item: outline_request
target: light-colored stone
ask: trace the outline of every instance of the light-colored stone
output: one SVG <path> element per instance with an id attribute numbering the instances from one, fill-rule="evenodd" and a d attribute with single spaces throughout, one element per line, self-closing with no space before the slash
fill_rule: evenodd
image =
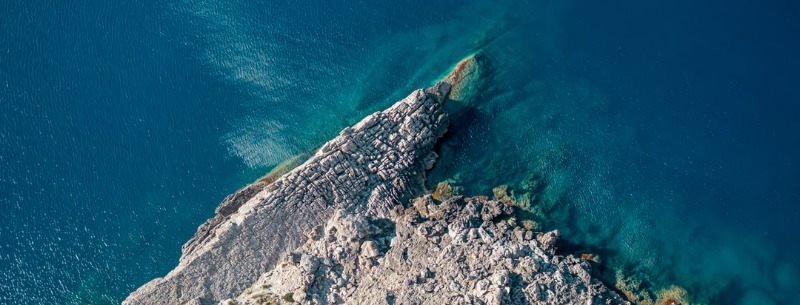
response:
<path id="1" fill-rule="evenodd" d="M 463 201 L 460 197 L 441 203 L 439 207 L 443 212 L 412 223 L 406 215 L 416 213 L 419 207 L 395 207 L 388 218 L 347 214 L 344 210 L 337 211 L 325 227 L 345 228 L 372 227 L 370 233 L 354 239 L 343 238 L 310 240 L 296 251 L 306 257 L 316 257 L 328 263 L 320 265 L 317 273 L 327 275 L 310 285 L 299 284 L 294 278 L 306 276 L 304 268 L 291 266 L 270 271 L 249 289 L 255 291 L 269 283 L 269 289 L 261 289 L 260 294 L 280 295 L 300 289 L 307 292 L 301 304 L 384 304 L 386 296 L 391 296 L 396 304 L 447 304 L 458 303 L 450 296 L 470 296 L 475 304 L 629 304 L 589 274 L 590 266 L 576 257 L 551 255 L 534 243 L 517 238 L 514 233 L 521 228 L 507 225 L 502 219 L 504 215 L 493 208 L 485 209 L 481 207 L 502 207 L 503 202 L 480 200 Z M 484 242 L 458 243 L 451 239 L 446 229 L 428 233 L 441 238 L 436 239 L 418 234 L 420 227 L 449 227 L 450 223 L 459 222 L 465 219 L 475 220 L 462 223 L 489 238 Z M 379 248 L 379 240 L 393 239 L 377 263 L 365 259 L 369 248 Z M 247 305 L 248 295 L 241 295 L 236 300 Z M 293 287 L 274 283 L 297 283 Z M 340 234 L 335 230 L 328 230 L 326 234 Z M 497 216 L 490 219 L 483 211 Z M 539 259 L 541 253 L 546 259 Z"/>
<path id="2" fill-rule="evenodd" d="M 361 255 L 366 258 L 373 258 L 377 257 L 381 254 L 378 246 L 376 242 L 371 240 L 364 242 L 361 246 Z"/>
<path id="3" fill-rule="evenodd" d="M 305 233 L 314 226 L 324 223 L 336 208 L 367 215 L 382 216 L 396 205 L 424 192 L 425 167 L 430 165 L 429 155 L 436 140 L 446 129 L 447 120 L 442 108 L 451 84 L 444 80 L 427 90 L 417 90 L 388 109 L 374 114 L 342 132 L 340 136 L 327 143 L 304 163 L 268 185 L 257 183 L 250 185 L 223 201 L 214 218 L 203 224 L 195 235 L 184 247 L 178 266 L 164 277 L 155 279 L 135 291 L 125 300 L 123 304 L 138 304 L 183 303 L 196 299 L 204 303 L 214 303 L 239 294 L 262 274 L 275 267 L 280 255 L 301 245 L 306 239 Z M 369 159 L 380 165 L 376 172 L 356 161 L 360 159 Z M 317 179 L 308 179 L 314 175 L 320 175 Z"/>
<path id="4" fill-rule="evenodd" d="M 479 70 L 475 57 L 471 56 L 460 63 L 448 77 L 427 90 L 417 90 L 384 111 L 374 113 L 325 144 L 304 163 L 280 177 L 271 177 L 269 183 L 254 183 L 226 198 L 217 210 L 215 216 L 200 227 L 194 237 L 185 245 L 178 266 L 162 278 L 155 279 L 133 292 L 122 304 L 343 304 L 626 304 L 618 295 L 588 275 L 588 265 L 573 256 L 561 257 L 554 254 L 557 232 L 536 235 L 538 240 L 524 239 L 513 233 L 517 228 L 500 219 L 514 212 L 506 202 L 478 199 L 465 201 L 458 195 L 436 204 L 428 198 L 418 206 L 407 206 L 408 201 L 425 193 L 425 170 L 431 168 L 437 156 L 432 151 L 434 143 L 447 129 L 448 115 L 441 109 L 452 87 L 458 90 L 458 100 L 465 100 L 472 87 L 465 79 L 474 80 Z"/>

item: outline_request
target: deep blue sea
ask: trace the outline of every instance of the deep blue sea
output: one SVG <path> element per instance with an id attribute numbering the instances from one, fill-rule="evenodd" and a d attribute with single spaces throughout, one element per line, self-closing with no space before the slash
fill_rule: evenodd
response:
<path id="1" fill-rule="evenodd" d="M 117 304 L 136 288 L 176 266 L 182 246 L 225 196 L 294 155 L 313 149 L 365 115 L 384 108 L 416 88 L 427 86 L 462 57 L 479 51 L 485 64 L 479 96 L 454 119 L 430 182 L 456 177 L 470 194 L 491 194 L 491 187 L 501 184 L 518 185 L 533 172 L 542 182 L 542 197 L 568 213 L 553 224 L 570 242 L 599 253 L 605 262 L 648 278 L 654 287 L 682 286 L 697 300 L 718 304 L 800 304 L 800 5 L 790 1 L 510 1 L 287 1 L 283 0 L 85 1 L 6 1 L 0 3 L 0 284 L 0 304 Z"/>

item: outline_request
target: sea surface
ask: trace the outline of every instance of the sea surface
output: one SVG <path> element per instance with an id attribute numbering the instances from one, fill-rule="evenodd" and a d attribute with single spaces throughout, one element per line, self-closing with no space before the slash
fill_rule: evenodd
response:
<path id="1" fill-rule="evenodd" d="M 800 304 L 800 39 L 800 6 L 792 1 L 541 1 L 373 1 L 195 0 L 173 1 L 8 1 L 0 5 L 0 304 L 117 304 L 136 288 L 176 266 L 181 246 L 227 194 L 254 180 L 288 158 L 312 150 L 364 116 L 385 108 L 414 89 L 428 86 L 463 57 L 477 52 L 483 66 L 478 96 L 461 107 L 439 149 L 442 156 L 430 175 L 430 184 L 450 178 L 471 195 L 491 195 L 493 187 L 504 184 L 519 191 L 535 179 L 534 204 L 549 206 L 554 216 L 545 229 L 559 229 L 574 250 L 598 253 L 606 267 L 642 279 L 653 293 L 672 284 L 685 288 L 695 304 Z"/>

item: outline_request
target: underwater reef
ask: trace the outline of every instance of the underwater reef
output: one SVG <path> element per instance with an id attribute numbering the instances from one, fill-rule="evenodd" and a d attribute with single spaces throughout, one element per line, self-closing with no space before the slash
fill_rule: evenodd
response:
<path id="1" fill-rule="evenodd" d="M 429 88 L 416 90 L 384 111 L 371 114 L 320 147 L 313 155 L 293 158 L 260 179 L 229 196 L 216 208 L 215 216 L 204 223 L 183 247 L 179 265 L 163 277 L 154 279 L 130 294 L 123 304 L 557 304 L 689 304 L 686 290 L 676 286 L 653 293 L 641 280 L 604 268 L 602 255 L 588 251 L 573 251 L 551 224 L 568 220 L 568 211 L 558 210 L 558 195 L 542 191 L 547 179 L 532 173 L 516 189 L 503 184 L 493 189 L 491 196 L 464 196 L 457 177 L 436 183 L 431 191 L 426 185 L 426 173 L 433 168 L 438 157 L 434 149 L 450 125 L 450 111 L 478 93 L 475 84 L 481 80 L 481 53 L 464 58 L 449 74 Z"/>

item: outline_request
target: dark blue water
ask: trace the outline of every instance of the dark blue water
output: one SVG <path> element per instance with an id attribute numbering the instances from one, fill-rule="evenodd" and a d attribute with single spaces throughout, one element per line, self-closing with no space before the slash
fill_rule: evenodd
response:
<path id="1" fill-rule="evenodd" d="M 534 172 L 543 180 L 540 201 L 557 207 L 553 223 L 569 240 L 602 254 L 608 265 L 643 275 L 658 289 L 673 284 L 685 287 L 697 301 L 727 304 L 800 304 L 800 226 L 796 221 L 800 215 L 800 90 L 797 4 L 774 2 L 615 1 L 611 3 L 479 1 L 429 3 L 409 0 L 386 3 L 367 1 L 212 1 L 91 3 L 79 0 L 64 4 L 6 1 L 0 8 L 0 209 L 0 304 L 48 303 L 93 304 L 119 303 L 129 292 L 154 277 L 163 275 L 177 263 L 181 246 L 224 196 L 289 157 L 319 145 L 343 127 L 430 82 L 463 56 L 479 50 L 486 65 L 480 94 L 454 122 L 432 180 L 457 177 L 471 193 L 488 193 L 495 184 L 515 185 Z"/>

